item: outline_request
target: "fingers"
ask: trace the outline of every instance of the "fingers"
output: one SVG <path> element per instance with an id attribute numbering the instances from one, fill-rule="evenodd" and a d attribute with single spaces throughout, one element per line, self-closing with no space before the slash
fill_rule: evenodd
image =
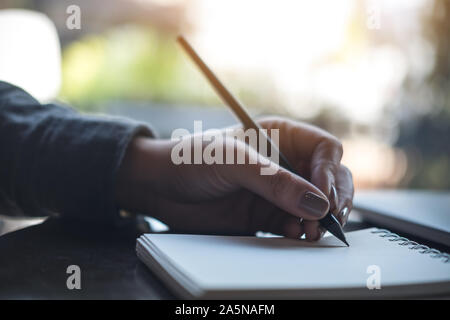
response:
<path id="1" fill-rule="evenodd" d="M 302 223 L 300 223 L 300 219 L 293 216 L 277 208 L 266 216 L 256 214 L 255 216 L 253 230 L 254 232 L 259 231 L 268 232 L 279 235 L 294 239 L 300 239 L 304 232 Z"/>
<path id="2" fill-rule="evenodd" d="M 335 177 L 339 167 L 343 152 L 342 145 L 337 139 L 328 138 L 323 140 L 316 146 L 311 159 L 311 182 L 315 185 L 329 198 L 331 198 L 332 203 L 330 205 L 331 208 L 337 207 L 337 202 L 338 200 L 333 193 L 332 186 L 336 185 Z"/>
<path id="3" fill-rule="evenodd" d="M 269 119 L 261 121 L 262 126 L 266 128 L 279 128 L 282 132 L 283 138 L 280 142 L 280 148 L 288 157 L 296 161 L 296 170 L 309 162 L 309 167 L 299 171 L 315 185 L 326 196 L 329 201 L 329 209 L 343 224 L 348 218 L 348 213 L 350 212 L 353 193 L 353 185 L 348 169 L 342 170 L 340 163 L 343 152 L 342 144 L 332 135 L 316 127 L 281 119 Z M 304 229 L 306 238 L 310 240 L 318 240 L 323 232 L 319 226 L 318 221 L 308 221 L 304 220 Z"/>
<path id="4" fill-rule="evenodd" d="M 289 159 L 294 163 L 305 161 L 309 162 L 318 144 L 325 140 L 330 140 L 335 139 L 331 134 L 315 126 L 305 123 L 277 117 L 268 117 L 258 121 L 262 127 L 268 130 L 267 134 L 271 135 L 271 129 L 279 130 L 279 148 L 285 155 Z"/>
<path id="5" fill-rule="evenodd" d="M 339 168 L 335 178 L 336 182 L 336 187 L 338 196 L 338 200 L 336 212 L 337 212 L 337 217 L 341 224 L 341 225 L 345 225 L 348 219 L 349 214 L 352 208 L 352 204 L 354 193 L 354 187 L 353 182 L 352 175 L 348 168 L 342 165 Z"/>
<path id="6" fill-rule="evenodd" d="M 268 176 L 260 176 L 254 179 L 249 186 L 261 194 L 265 198 L 287 212 L 295 216 L 310 220 L 317 220 L 325 216 L 329 208 L 329 203 L 321 191 L 304 179 L 281 168 L 274 175 Z"/>
<path id="7" fill-rule="evenodd" d="M 343 152 L 342 144 L 333 136 L 319 128 L 301 123 L 279 119 L 267 119 L 259 122 L 266 129 L 278 128 L 283 133 L 280 142 L 280 148 L 287 157 L 293 160 L 296 168 L 303 166 L 300 172 L 305 179 L 292 175 L 283 169 L 279 169 L 277 173 L 269 178 L 262 176 L 242 182 L 244 187 L 260 195 L 288 213 L 305 219 L 303 228 L 308 240 L 318 240 L 323 233 L 317 221 L 328 212 L 323 212 L 319 218 L 314 213 L 314 205 L 324 199 L 328 200 L 328 208 L 338 219 L 341 223 L 345 223 L 352 206 L 353 184 L 348 169 L 341 169 L 340 163 Z M 296 203 L 293 199 L 299 197 L 305 201 L 297 200 L 297 208 L 292 205 Z M 305 190 L 311 191 L 310 195 Z M 307 205 L 312 203 L 312 207 Z M 245 175 L 240 178 L 244 179 Z"/>
<path id="8" fill-rule="evenodd" d="M 342 144 L 336 139 L 328 137 L 323 139 L 315 148 L 311 158 L 311 182 L 321 190 L 328 198 L 330 205 L 330 211 L 337 217 L 339 217 L 339 212 L 344 208 L 339 205 L 345 202 L 348 198 L 346 193 L 340 193 L 337 184 L 344 181 L 338 181 L 338 176 L 340 174 L 340 162 L 343 152 Z M 318 221 L 304 221 L 304 227 L 306 239 L 313 241 L 318 240 L 323 236 L 324 230 L 320 228 Z M 343 220 L 339 220 L 342 226 Z M 345 210 L 345 216 L 348 216 Z"/>
<path id="9" fill-rule="evenodd" d="M 334 182 L 335 183 L 331 184 L 330 191 L 329 199 L 330 203 L 330 211 L 335 215 L 339 214 L 338 213 L 338 206 L 339 198 L 337 190 L 335 186 L 336 182 L 336 178 L 334 176 Z"/>
<path id="10" fill-rule="evenodd" d="M 317 220 L 323 217 L 329 211 L 329 203 L 325 195 L 319 189 L 309 182 L 299 176 L 292 173 L 280 167 L 274 163 L 270 163 L 271 170 L 263 175 L 261 170 L 268 166 L 258 161 L 256 165 L 231 165 L 229 174 L 243 187 L 259 195 L 284 211 L 298 218 L 302 218 L 310 220 Z"/>
<path id="11" fill-rule="evenodd" d="M 263 128 L 270 130 L 275 128 L 280 130 L 280 150 L 295 164 L 296 168 L 303 163 L 310 163 L 309 171 L 311 182 L 321 190 L 329 199 L 331 195 L 331 186 L 335 184 L 335 176 L 341 160 L 343 152 L 342 145 L 339 140 L 327 132 L 317 127 L 303 123 L 280 118 L 272 118 L 262 119 L 259 122 Z M 337 199 L 331 199 L 330 208 L 337 207 Z"/>
<path id="12" fill-rule="evenodd" d="M 352 207 L 352 203 L 354 192 L 353 182 L 351 173 L 348 168 L 342 165 L 339 165 L 334 178 L 334 183 L 330 189 L 330 211 L 335 215 L 342 226 L 346 224 Z M 325 230 L 321 230 L 318 221 L 308 221 L 304 220 L 304 230 L 306 239 L 313 241 L 318 240 L 323 236 Z"/>
<path id="13" fill-rule="evenodd" d="M 253 233 L 259 231 L 268 232 L 294 239 L 300 239 L 305 234 L 306 240 L 313 241 L 320 239 L 322 230 L 320 230 L 318 221 L 306 221 L 289 214 L 270 204 L 265 204 L 265 208 L 260 208 L 257 212 L 253 212 L 249 231 Z M 259 202 L 260 205 L 263 202 Z"/>
<path id="14" fill-rule="evenodd" d="M 305 238 L 310 241 L 314 241 L 319 240 L 322 235 L 321 230 L 321 228 L 319 228 L 319 221 L 314 221 L 304 220 L 303 223 L 304 228 Z"/>

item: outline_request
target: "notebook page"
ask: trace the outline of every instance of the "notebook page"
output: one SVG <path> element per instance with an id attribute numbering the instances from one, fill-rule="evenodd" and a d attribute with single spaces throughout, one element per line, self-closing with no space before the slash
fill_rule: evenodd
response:
<path id="1" fill-rule="evenodd" d="M 381 268 L 381 286 L 400 285 L 450 281 L 450 264 L 406 248 L 370 232 L 375 229 L 367 229 L 346 234 L 350 244 L 349 248 L 342 245 L 333 237 L 327 237 L 316 243 L 278 238 L 231 237 L 215 236 L 190 235 L 150 234 L 144 236 L 178 269 L 190 279 L 206 290 L 304 289 L 313 288 L 317 289 L 359 287 L 365 287 L 368 276 L 367 268 L 373 264 Z"/>

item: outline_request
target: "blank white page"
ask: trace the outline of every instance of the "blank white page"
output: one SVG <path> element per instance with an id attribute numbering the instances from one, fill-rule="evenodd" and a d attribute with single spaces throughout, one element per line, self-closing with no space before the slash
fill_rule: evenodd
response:
<path id="1" fill-rule="evenodd" d="M 367 267 L 373 265 L 379 266 L 381 273 L 381 286 L 388 286 L 416 284 L 434 282 L 450 282 L 450 264 L 408 248 L 371 232 L 378 229 L 366 229 L 345 234 L 351 247 L 346 247 L 333 237 L 327 237 L 315 243 L 283 238 L 232 237 L 222 236 L 159 234 L 145 234 L 143 243 L 151 242 L 152 249 L 145 245 L 148 251 L 155 251 L 189 279 L 205 290 L 259 290 L 365 288 L 368 276 Z"/>

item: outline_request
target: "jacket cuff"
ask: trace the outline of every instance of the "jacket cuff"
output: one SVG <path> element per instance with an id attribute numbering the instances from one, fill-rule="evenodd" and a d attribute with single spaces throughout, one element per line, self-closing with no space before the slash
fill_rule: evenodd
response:
<path id="1" fill-rule="evenodd" d="M 34 167 L 31 171 L 31 185 L 37 186 L 36 197 L 40 208 L 49 208 L 51 212 L 56 212 L 60 217 L 81 220 L 98 221 L 104 223 L 112 223 L 117 225 L 121 220 L 115 198 L 115 186 L 117 173 L 131 141 L 136 135 L 154 137 L 153 131 L 145 124 L 126 119 L 114 117 L 104 117 L 82 116 L 74 114 L 64 119 L 55 119 L 54 123 L 47 124 L 51 130 L 40 139 L 38 149 L 41 155 L 35 155 Z"/>

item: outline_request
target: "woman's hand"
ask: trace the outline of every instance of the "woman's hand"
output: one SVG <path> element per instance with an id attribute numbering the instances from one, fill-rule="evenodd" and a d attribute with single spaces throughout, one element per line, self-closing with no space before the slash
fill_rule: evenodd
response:
<path id="1" fill-rule="evenodd" d="M 177 145 L 186 144 L 186 150 L 190 148 L 194 154 L 194 136 L 185 137 L 182 141 L 160 140 L 136 137 L 130 145 L 118 174 L 116 189 L 118 202 L 122 208 L 147 213 L 169 225 L 172 230 L 180 232 L 234 234 L 251 235 L 258 231 L 270 232 L 297 239 L 305 233 L 308 240 L 318 240 L 321 235 L 318 220 L 330 210 L 337 216 L 341 224 L 345 223 L 352 207 L 353 185 L 351 174 L 347 168 L 340 164 L 342 153 L 341 143 L 330 134 L 314 126 L 279 118 L 267 118 L 258 122 L 265 129 L 279 129 L 279 148 L 293 166 L 297 174 L 293 174 L 274 163 L 268 164 L 275 169 L 273 175 L 261 175 L 261 169 L 268 166 L 253 148 L 224 134 L 221 140 L 224 158 L 227 151 L 232 150 L 236 154 L 240 152 L 245 155 L 245 164 L 215 164 L 175 164 L 172 160 L 172 149 Z M 201 146 L 202 150 L 219 142 L 214 140 L 210 142 L 203 142 Z"/>

